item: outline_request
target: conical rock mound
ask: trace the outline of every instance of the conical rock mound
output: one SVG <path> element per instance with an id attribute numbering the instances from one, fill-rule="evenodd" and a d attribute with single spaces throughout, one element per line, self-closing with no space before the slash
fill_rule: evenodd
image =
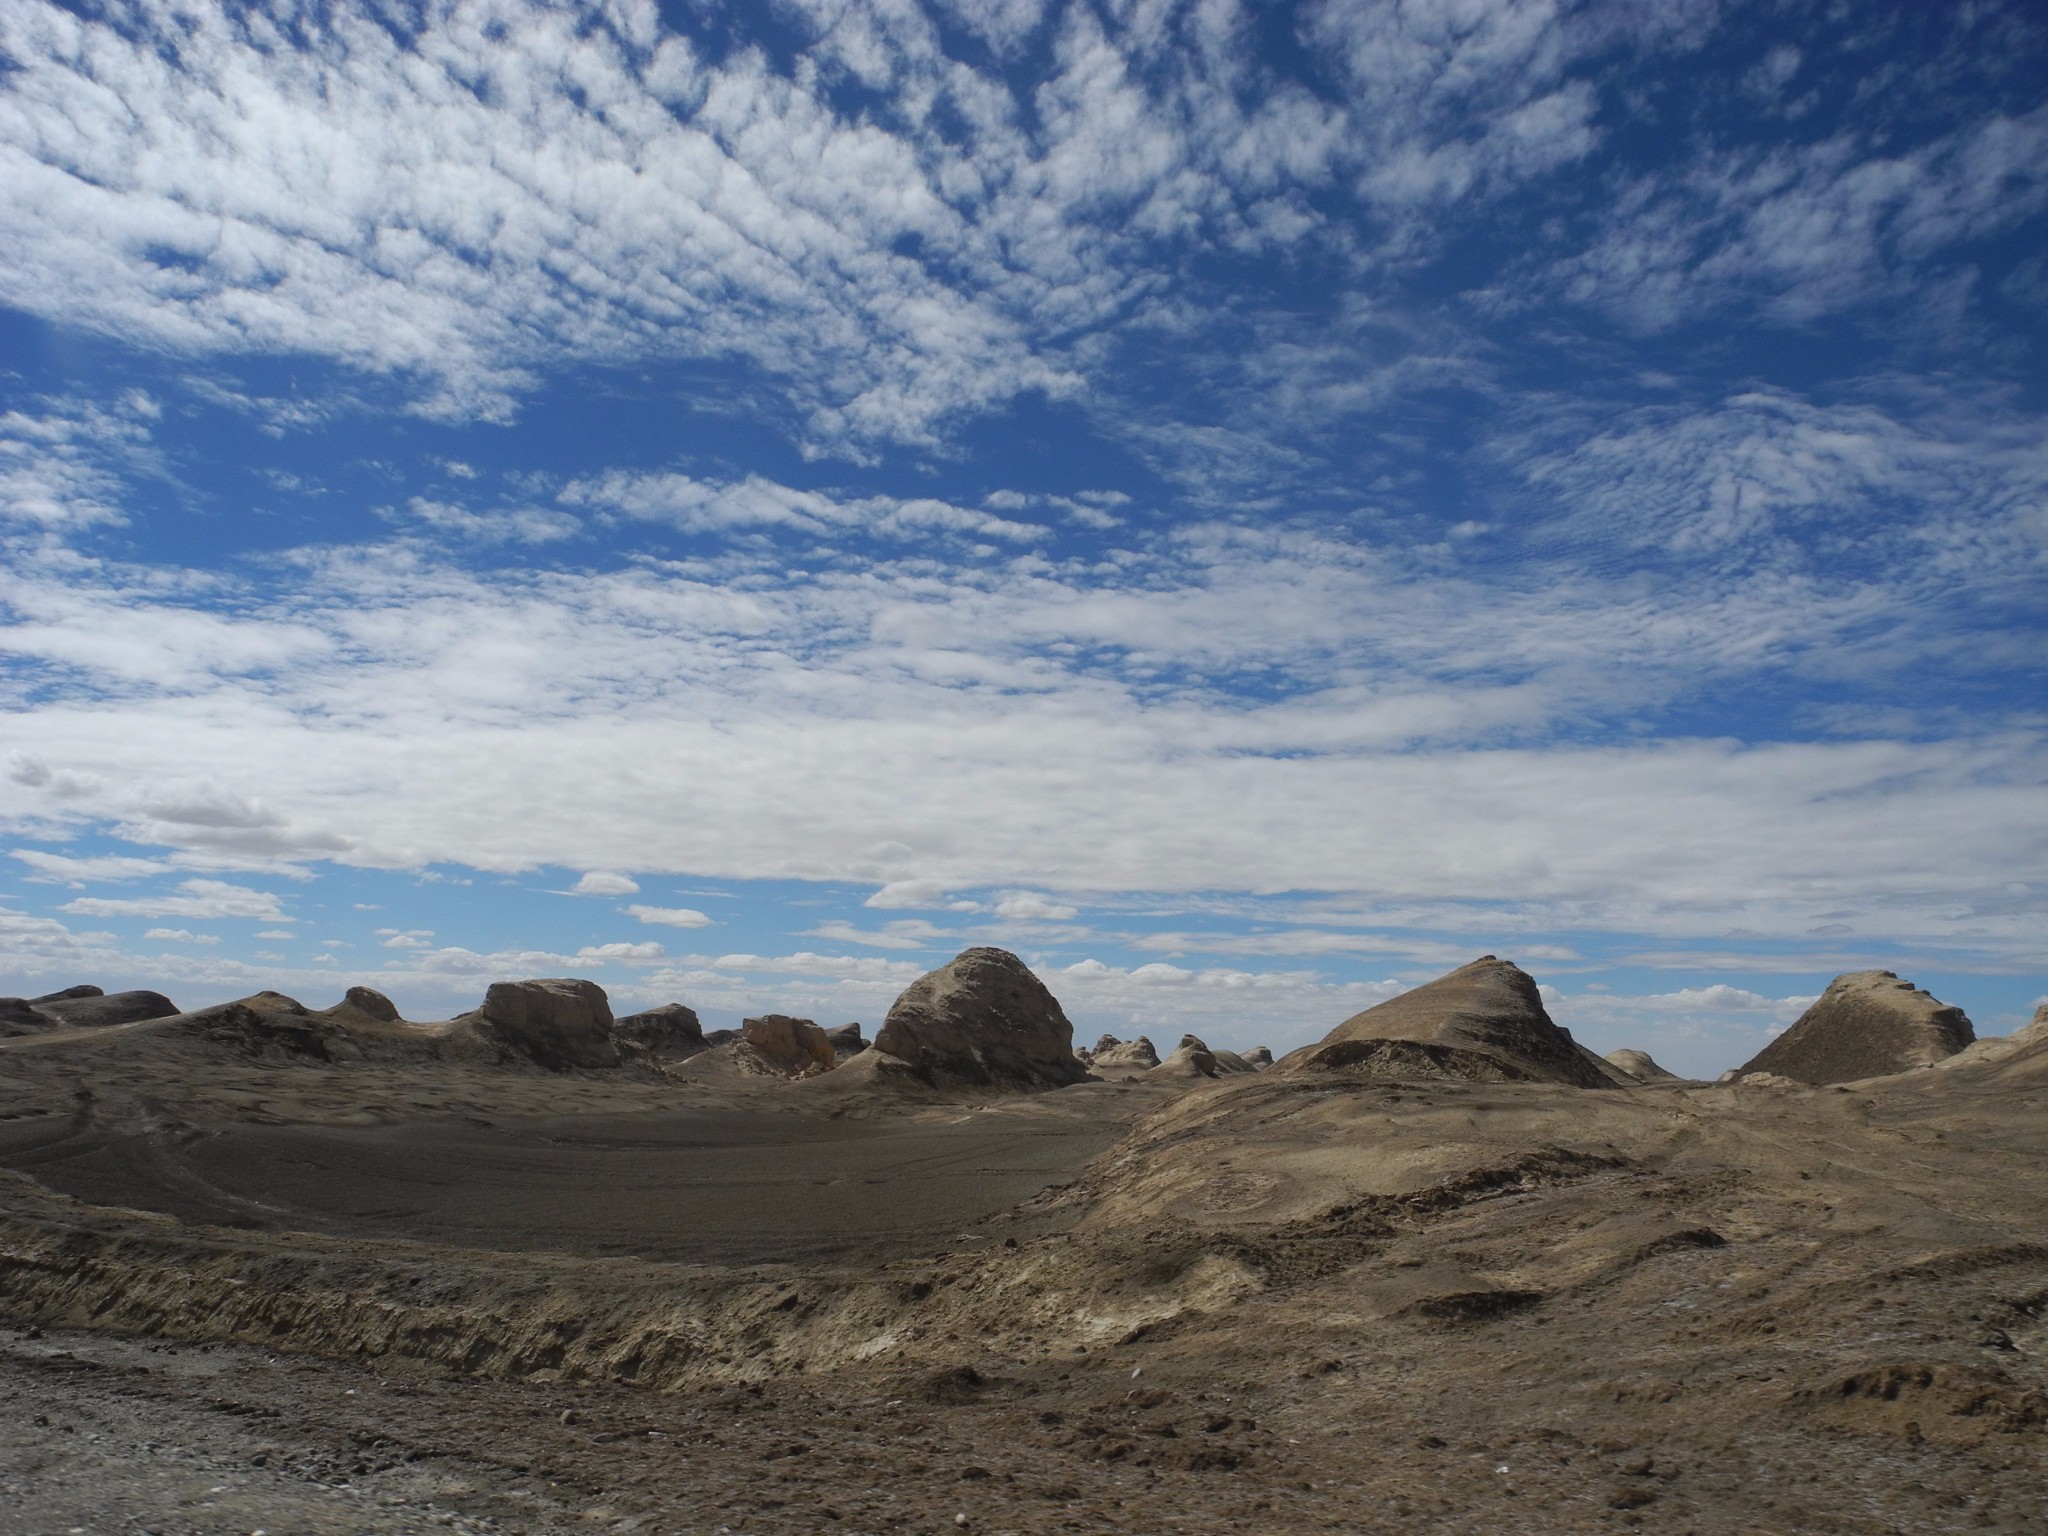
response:
<path id="1" fill-rule="evenodd" d="M 1865 971 L 1838 976 L 1798 1021 L 1738 1070 L 1744 1075 L 1761 1071 L 1807 1083 L 1824 1084 L 1884 1076 L 1932 1065 L 1968 1047 L 1976 1037 L 1972 1024 L 1960 1009 L 1944 1003 L 1888 971 Z"/>
<path id="2" fill-rule="evenodd" d="M 899 996 L 874 1040 L 873 1050 L 904 1062 L 929 1081 L 1053 1088 L 1084 1080 L 1088 1071 L 1072 1051 L 1073 1027 L 1051 992 L 1016 955 L 996 947 L 966 949 L 950 963 L 916 980 Z"/>
<path id="3" fill-rule="evenodd" d="M 1348 1019 L 1317 1044 L 1289 1053 L 1272 1070 L 1284 1073 L 1337 1072 L 1368 1077 L 1431 1077 L 1491 1081 L 1545 1081 L 1595 1089 L 1615 1086 L 1605 1070 L 1548 1017 L 1534 979 L 1513 964 L 1489 955 Z"/>

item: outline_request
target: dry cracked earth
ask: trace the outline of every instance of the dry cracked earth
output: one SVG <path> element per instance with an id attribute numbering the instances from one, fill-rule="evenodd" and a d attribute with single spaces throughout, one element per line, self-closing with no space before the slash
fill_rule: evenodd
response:
<path id="1" fill-rule="evenodd" d="M 839 1092 L 813 1084 L 682 1084 L 655 1074 L 233 1060 L 145 1035 L 0 1052 L 0 1532 L 14 1533 L 641 1532 L 1924 1532 L 2048 1530 L 2048 1053 L 1826 1088 L 1679 1085 L 1594 1091 L 1539 1084 L 1279 1079 L 1089 1085 L 1016 1098 Z"/>

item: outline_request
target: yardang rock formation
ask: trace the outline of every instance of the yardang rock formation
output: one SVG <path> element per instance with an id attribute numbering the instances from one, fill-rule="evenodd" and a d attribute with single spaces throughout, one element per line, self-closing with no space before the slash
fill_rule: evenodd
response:
<path id="1" fill-rule="evenodd" d="M 1583 1050 L 1547 1014 L 1534 979 L 1513 964 L 1489 955 L 1348 1019 L 1318 1043 L 1288 1054 L 1272 1069 L 1281 1074 L 1336 1072 L 1368 1077 L 1430 1077 L 1490 1081 L 1545 1081 L 1592 1089 L 1615 1086 L 1612 1070 Z"/>
<path id="2" fill-rule="evenodd" d="M 1947 1005 L 1889 971 L 1875 970 L 1839 975 L 1798 1021 L 1738 1070 L 1741 1076 L 1764 1072 L 1805 1083 L 1824 1084 L 1884 1076 L 1931 1065 L 1966 1049 L 1975 1039 L 1974 1027 L 1960 1009 Z"/>
<path id="3" fill-rule="evenodd" d="M 912 983 L 893 1004 L 872 1045 L 877 1054 L 899 1060 L 928 1081 L 1024 1087 L 1058 1087 L 1084 1080 L 1088 1071 L 1072 1051 L 1072 1025 L 1049 990 L 1015 954 L 993 947 L 974 947 Z"/>

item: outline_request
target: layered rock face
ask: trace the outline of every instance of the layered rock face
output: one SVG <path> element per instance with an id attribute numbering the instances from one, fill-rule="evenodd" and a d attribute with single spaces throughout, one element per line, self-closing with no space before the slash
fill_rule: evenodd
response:
<path id="1" fill-rule="evenodd" d="M 902 1061 L 928 1080 L 1024 1087 L 1057 1087 L 1083 1080 L 1088 1073 L 1072 1049 L 1072 1027 L 1056 999 L 1018 957 L 999 948 L 979 947 L 965 950 L 949 964 L 918 979 L 899 996 L 874 1040 L 874 1049 Z"/>
<path id="2" fill-rule="evenodd" d="M 1960 1009 L 1944 1003 L 1888 971 L 1865 971 L 1838 976 L 1798 1021 L 1738 1070 L 1743 1074 L 1768 1073 L 1806 1083 L 1823 1084 L 1883 1076 L 1931 1065 L 1966 1049 L 1975 1039 L 1974 1027 Z"/>
<path id="3" fill-rule="evenodd" d="M 1484 1081 L 1545 1081 L 1593 1089 L 1615 1086 L 1606 1071 L 1549 1018 L 1533 978 L 1509 962 L 1488 955 L 1343 1022 L 1319 1043 L 1288 1054 L 1273 1069 L 1282 1072 L 1344 1072 L 1351 1075 L 1398 1077 L 1445 1077 Z"/>
<path id="4" fill-rule="evenodd" d="M 492 983 L 481 1007 L 467 1018 L 478 1033 L 546 1068 L 619 1066 L 620 1052 L 613 1034 L 613 1018 L 605 991 L 588 980 L 559 978 Z"/>
<path id="5" fill-rule="evenodd" d="M 694 1010 L 680 1003 L 671 1003 L 615 1019 L 614 1034 L 616 1038 L 646 1047 L 658 1058 L 671 1058 L 687 1056 L 706 1049 L 707 1045 L 698 1015 Z"/>
<path id="6" fill-rule="evenodd" d="M 744 1020 L 737 1049 L 749 1053 L 774 1075 L 797 1078 L 814 1076 L 833 1069 L 838 1059 L 826 1032 L 811 1020 L 779 1015 L 769 1015 Z"/>

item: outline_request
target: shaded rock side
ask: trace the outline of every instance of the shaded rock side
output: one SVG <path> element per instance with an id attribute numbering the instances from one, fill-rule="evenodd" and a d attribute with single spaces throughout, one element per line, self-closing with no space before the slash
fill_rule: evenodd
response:
<path id="1" fill-rule="evenodd" d="M 579 979 L 557 978 L 494 983 L 487 990 L 482 1007 L 463 1019 L 480 1035 L 549 1069 L 615 1067 L 621 1060 L 607 995 L 596 983 Z"/>
<path id="2" fill-rule="evenodd" d="M 993 947 L 975 947 L 962 952 L 952 962 L 918 979 L 899 996 L 874 1040 L 874 1049 L 902 1060 L 928 1079 L 1025 1087 L 1055 1087 L 1083 1081 L 1089 1073 L 1072 1051 L 1072 1026 L 1054 996 L 1016 955 Z"/>
<path id="3" fill-rule="evenodd" d="M 1273 1064 L 1274 1058 L 1269 1048 L 1261 1045 L 1243 1054 L 1243 1059 L 1250 1068 L 1261 1071 Z"/>
<path id="4" fill-rule="evenodd" d="M 679 1002 L 659 1006 L 615 1019 L 613 1031 L 616 1038 L 646 1047 L 660 1060 L 691 1056 L 708 1048 L 699 1016 L 694 1010 Z"/>
<path id="5" fill-rule="evenodd" d="M 1406 1074 L 1488 1081 L 1545 1081 L 1587 1088 L 1611 1088 L 1615 1081 L 1548 1016 L 1533 978 L 1511 963 L 1488 955 L 1347 1020 L 1318 1043 L 1288 1054 L 1273 1069 L 1285 1073 L 1343 1071 L 1354 1075 L 1398 1077 Z"/>
<path id="6" fill-rule="evenodd" d="M 870 1044 L 862 1032 L 862 1027 L 857 1021 L 827 1029 L 824 1032 L 834 1051 L 837 1060 L 842 1063 L 867 1050 Z"/>
<path id="7" fill-rule="evenodd" d="M 54 1018 L 39 1011 L 28 998 L 17 997 L 0 997 L 0 1039 L 38 1033 L 60 1027 Z"/>
<path id="8" fill-rule="evenodd" d="M 101 1027 L 146 1021 L 176 1015 L 180 1011 L 170 999 L 159 992 L 140 990 L 109 994 L 75 995 L 83 989 L 70 989 L 72 995 L 55 994 L 34 1004 L 38 1012 L 56 1019 L 63 1028 Z"/>
<path id="9" fill-rule="evenodd" d="M 1766 1073 L 1806 1083 L 1823 1084 L 1884 1076 L 1929 1066 L 1968 1047 L 1975 1039 L 1974 1027 L 1960 1009 L 1944 1003 L 1888 971 L 1865 971 L 1838 976 L 1799 1020 L 1739 1069 L 1740 1074 Z"/>
<path id="10" fill-rule="evenodd" d="M 811 1077 L 831 1070 L 837 1063 L 836 1053 L 825 1031 L 811 1020 L 779 1015 L 768 1015 L 744 1020 L 739 1040 L 734 1048 L 748 1068 L 757 1064 L 773 1075 L 794 1078 Z"/>
<path id="11" fill-rule="evenodd" d="M 1646 1052 L 1633 1049 L 1619 1049 L 1610 1053 L 1604 1058 L 1609 1064 L 1641 1082 L 1676 1082 L 1684 1080 L 1663 1068 Z"/>

